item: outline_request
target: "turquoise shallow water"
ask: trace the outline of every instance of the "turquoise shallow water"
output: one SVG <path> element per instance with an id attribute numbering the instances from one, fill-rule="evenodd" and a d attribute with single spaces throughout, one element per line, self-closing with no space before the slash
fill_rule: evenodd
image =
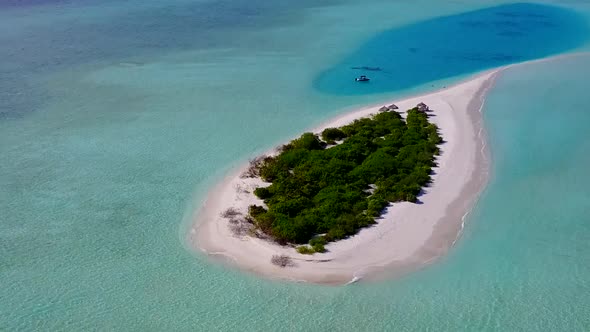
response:
<path id="1" fill-rule="evenodd" d="M 429 89 L 430 83 L 372 95 L 333 96 L 315 89 L 313 80 L 383 31 L 439 16 L 462 13 L 490 6 L 491 2 L 433 2 L 408 3 L 333 1 L 318 2 L 163 1 L 88 2 L 40 1 L 42 5 L 0 7 L 0 74 L 0 258 L 0 330 L 313 330 L 499 330 L 580 331 L 589 330 L 588 210 L 588 122 L 586 82 L 590 69 L 588 56 L 516 68 L 505 74 L 491 94 L 485 112 L 494 159 L 492 179 L 455 250 L 439 262 L 402 280 L 334 287 L 271 282 L 212 264 L 184 247 L 185 220 L 210 186 L 231 166 L 342 111 L 346 107 Z M 589 3 L 568 3 L 586 18 L 590 17 Z M 361 13 L 373 19 L 350 24 Z M 451 76 L 443 84 L 459 79 Z"/>

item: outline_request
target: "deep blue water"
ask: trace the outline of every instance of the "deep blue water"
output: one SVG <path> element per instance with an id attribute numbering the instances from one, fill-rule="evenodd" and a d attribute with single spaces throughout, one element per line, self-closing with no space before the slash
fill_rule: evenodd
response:
<path id="1" fill-rule="evenodd" d="M 343 60 L 320 74 L 313 84 L 322 92 L 340 95 L 366 94 L 395 91 L 442 79 L 470 73 L 507 64 L 543 57 L 579 47 L 585 42 L 589 29 L 584 17 L 570 10 L 552 6 L 527 3 L 516 3 L 496 6 L 454 15 L 439 17 L 382 32 L 364 44 Z M 363 74 L 371 78 L 369 83 L 356 83 L 353 78 Z M 381 70 L 362 70 L 354 67 L 369 67 Z"/>

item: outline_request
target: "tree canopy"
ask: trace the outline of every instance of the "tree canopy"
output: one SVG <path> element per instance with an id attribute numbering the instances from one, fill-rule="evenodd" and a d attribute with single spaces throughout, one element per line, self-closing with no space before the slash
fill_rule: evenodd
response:
<path id="1" fill-rule="evenodd" d="M 322 139 L 313 133 L 307 133 L 285 145 L 277 156 L 265 158 L 258 167 L 259 174 L 264 181 L 272 183 L 267 187 L 257 188 L 254 193 L 269 207 L 251 206 L 249 212 L 256 227 L 279 242 L 301 244 L 310 242 L 311 250 L 323 251 L 324 243 L 341 239 L 354 234 L 361 228 L 372 225 L 390 203 L 401 201 L 416 202 L 422 187 L 428 185 L 441 139 L 436 126 L 428 121 L 427 114 L 415 108 L 408 111 L 405 122 L 400 114 L 394 111 L 383 112 L 368 118 L 359 119 L 348 125 L 338 128 L 327 128 L 321 134 Z M 342 140 L 340 144 L 328 146 Z M 301 252 L 310 250 L 301 248 Z"/>

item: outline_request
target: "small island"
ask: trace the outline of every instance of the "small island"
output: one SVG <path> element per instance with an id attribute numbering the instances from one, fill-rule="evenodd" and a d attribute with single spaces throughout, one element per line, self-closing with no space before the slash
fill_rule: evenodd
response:
<path id="1" fill-rule="evenodd" d="M 418 269 L 444 255 L 460 236 L 464 221 L 488 178 L 488 157 L 482 124 L 481 109 L 485 96 L 500 69 L 494 69 L 458 84 L 435 92 L 379 105 L 366 106 L 338 116 L 293 140 L 253 159 L 229 172 L 210 190 L 195 213 L 193 226 L 188 235 L 191 244 L 216 260 L 268 277 L 327 284 L 342 284 L 387 276 L 396 276 Z"/>
<path id="2" fill-rule="evenodd" d="M 402 201 L 417 202 L 419 193 L 430 181 L 430 175 L 435 164 L 435 157 L 439 151 L 438 146 L 442 141 L 436 125 L 428 121 L 428 107 L 420 105 L 407 111 L 406 120 L 392 107 L 383 107 L 378 114 L 356 120 L 352 123 L 338 128 L 327 128 L 319 135 L 308 133 L 280 147 L 276 156 L 265 156 L 252 160 L 250 167 L 242 176 L 249 177 L 259 177 L 269 185 L 256 188 L 253 193 L 264 201 L 264 205 L 249 205 L 247 220 L 251 221 L 254 227 L 252 231 L 282 244 L 298 244 L 297 251 L 303 254 L 311 254 L 325 251 L 325 244 L 356 234 L 359 229 L 375 224 L 376 220 L 390 203 Z"/>

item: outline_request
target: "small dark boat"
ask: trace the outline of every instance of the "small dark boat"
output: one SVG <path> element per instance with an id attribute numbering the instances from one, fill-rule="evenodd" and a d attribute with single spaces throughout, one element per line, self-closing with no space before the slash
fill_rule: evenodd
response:
<path id="1" fill-rule="evenodd" d="M 359 77 L 355 78 L 355 81 L 358 82 L 367 82 L 371 80 L 367 77 L 368 76 L 362 75 Z"/>

